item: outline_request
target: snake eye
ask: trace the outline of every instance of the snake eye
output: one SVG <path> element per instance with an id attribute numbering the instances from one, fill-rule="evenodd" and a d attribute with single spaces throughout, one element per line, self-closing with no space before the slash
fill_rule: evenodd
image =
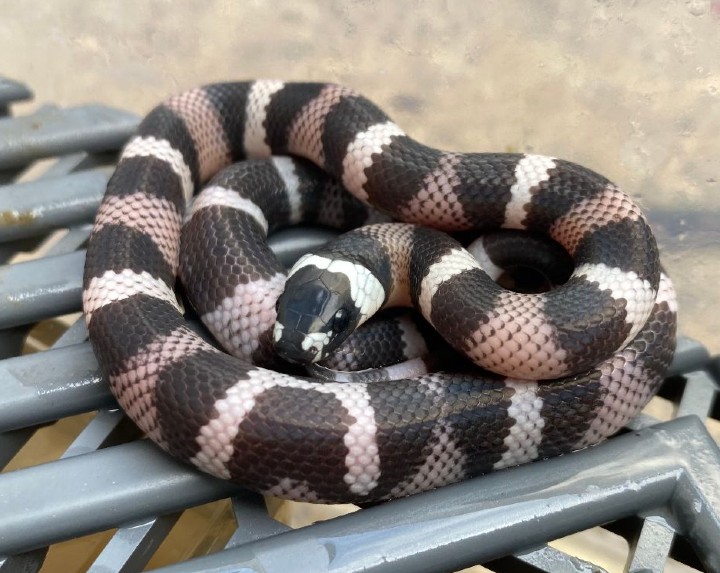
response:
<path id="1" fill-rule="evenodd" d="M 333 317 L 332 324 L 332 328 L 333 332 L 337 333 L 344 332 L 348 327 L 350 323 L 350 314 L 345 308 L 341 308 L 336 311 Z"/>

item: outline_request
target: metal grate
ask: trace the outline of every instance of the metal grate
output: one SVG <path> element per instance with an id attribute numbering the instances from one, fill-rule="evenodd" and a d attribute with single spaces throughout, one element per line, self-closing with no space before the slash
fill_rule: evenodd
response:
<path id="1" fill-rule="evenodd" d="M 58 459 L 0 473 L 0 562 L 0 573 L 41 570 L 49 545 L 94 532 L 117 529 L 86 567 L 91 572 L 141 571 L 187 508 L 230 496 L 237 527 L 223 550 L 163 568 L 169 572 L 221 571 L 312 572 L 450 571 L 481 564 L 491 571 L 601 572 L 606 569 L 547 545 L 548 541 L 599 525 L 627 540 L 626 572 L 663 572 L 669 557 L 699 571 L 720 572 L 720 451 L 701 420 L 720 418 L 720 359 L 711 357 L 699 343 L 682 337 L 672 371 L 660 395 L 676 404 L 676 419 L 663 423 L 643 414 L 622 435 L 582 452 L 497 473 L 410 498 L 398 500 L 294 530 L 269 516 L 263 498 L 178 465 L 146 440 L 141 440 L 116 407 L 99 373 L 79 316 L 83 246 L 110 170 L 112 156 L 138 124 L 135 116 L 99 105 L 67 109 L 45 107 L 23 118 L 0 118 L 0 214 L 0 284 L 0 469 L 6 466 L 41 427 L 82 412 L 95 414 Z M 70 326 L 49 347 L 27 354 L 28 344 L 63 315 L 73 313 Z M 324 236 L 292 233 L 274 241 L 288 259 Z M 16 82 L 0 79 L 0 114 L 7 113 L 12 102 L 30 97 L 30 91 Z M 17 263 L 16 254 L 41 247 L 42 257 Z"/>

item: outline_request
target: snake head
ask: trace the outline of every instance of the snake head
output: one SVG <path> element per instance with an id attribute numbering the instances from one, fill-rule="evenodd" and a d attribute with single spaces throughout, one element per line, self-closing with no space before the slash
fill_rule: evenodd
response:
<path id="1" fill-rule="evenodd" d="M 346 339 L 359 324 L 361 315 L 353 300 L 349 279 L 345 274 L 308 265 L 295 270 L 288 279 L 284 292 L 278 300 L 276 308 L 277 317 L 273 335 L 276 353 L 282 358 L 290 362 L 304 364 L 313 363 L 323 359 Z"/>

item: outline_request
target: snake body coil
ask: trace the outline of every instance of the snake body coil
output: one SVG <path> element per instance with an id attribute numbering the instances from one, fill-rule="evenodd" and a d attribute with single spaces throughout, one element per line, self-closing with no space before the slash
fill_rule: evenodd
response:
<path id="1" fill-rule="evenodd" d="M 115 396 L 128 415 L 163 449 L 211 474 L 236 481 L 257 491 L 299 500 L 367 502 L 411 494 L 493 470 L 575 450 L 600 441 L 622 427 L 653 396 L 672 357 L 675 341 L 675 295 L 669 280 L 660 269 L 656 244 L 645 218 L 631 199 L 606 179 L 576 164 L 540 155 L 446 153 L 416 143 L 371 102 L 346 87 L 259 81 L 210 85 L 171 98 L 148 115 L 125 148 L 104 197 L 88 247 L 83 300 L 92 345 Z M 279 157 L 243 172 L 240 187 L 258 177 L 267 192 L 237 190 L 222 172 L 196 201 L 190 221 L 218 216 L 223 210 L 250 234 L 226 246 L 217 230 L 204 260 L 186 265 L 200 267 L 196 287 L 211 286 L 195 307 L 236 357 L 220 352 L 188 328 L 173 290 L 179 268 L 181 228 L 186 205 L 205 182 L 236 160 L 281 154 L 301 155 L 342 183 L 357 198 L 410 225 L 364 227 L 348 244 L 310 255 L 295 265 L 293 276 L 318 274 L 347 285 L 363 315 L 390 302 L 413 302 L 446 340 L 489 371 L 476 374 L 432 374 L 384 383 L 324 383 L 277 372 L 253 364 L 253 359 L 266 359 L 268 340 L 282 341 L 302 320 L 275 326 L 275 303 L 286 275 L 269 257 L 263 234 L 274 225 L 297 221 L 305 211 L 319 215 L 326 205 L 305 205 L 303 163 Z M 564 285 L 545 294 L 521 294 L 500 289 L 455 241 L 424 226 L 450 231 L 514 228 L 546 234 L 562 245 L 575 261 L 575 271 Z M 240 273 L 225 286 L 217 286 L 206 263 L 213 258 Z M 322 335 L 300 332 L 299 343 L 316 352 L 326 343 Z M 330 194 L 336 211 L 351 205 L 339 195 Z M 183 240 L 190 251 L 204 239 Z M 400 243 L 408 247 L 401 256 L 392 249 Z"/>

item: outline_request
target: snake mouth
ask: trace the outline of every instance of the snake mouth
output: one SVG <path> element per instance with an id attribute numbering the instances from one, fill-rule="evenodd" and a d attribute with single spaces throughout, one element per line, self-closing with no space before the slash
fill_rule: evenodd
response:
<path id="1" fill-rule="evenodd" d="M 322 332 L 304 333 L 298 330 L 293 330 L 276 326 L 275 330 L 276 336 L 274 344 L 275 350 L 279 357 L 289 362 L 299 364 L 308 364 L 316 362 L 322 358 L 326 353 L 328 344 L 332 338 L 332 332 Z"/>

